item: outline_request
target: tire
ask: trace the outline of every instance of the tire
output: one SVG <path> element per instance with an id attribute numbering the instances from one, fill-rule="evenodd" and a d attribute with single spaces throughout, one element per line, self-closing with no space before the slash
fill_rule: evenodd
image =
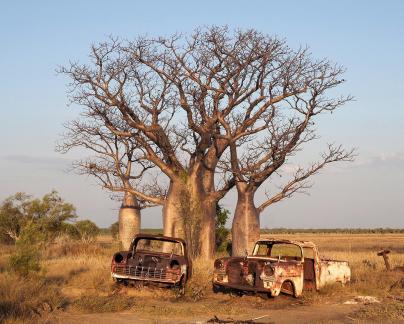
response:
<path id="1" fill-rule="evenodd" d="M 242 291 L 234 289 L 231 289 L 230 291 L 230 295 L 233 296 L 237 297 L 241 297 L 245 294 Z"/>
<path id="2" fill-rule="evenodd" d="M 213 284 L 212 289 L 215 294 L 222 292 L 223 292 L 222 288 L 220 286 Z"/>

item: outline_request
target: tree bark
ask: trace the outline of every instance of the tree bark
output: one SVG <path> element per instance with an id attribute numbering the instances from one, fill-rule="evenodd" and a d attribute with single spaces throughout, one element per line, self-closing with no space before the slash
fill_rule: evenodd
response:
<path id="1" fill-rule="evenodd" d="M 186 191 L 184 184 L 180 181 L 170 181 L 169 189 L 167 195 L 166 201 L 163 207 L 163 232 L 165 236 L 181 238 L 186 239 L 185 234 L 184 226 L 183 209 L 183 196 Z"/>
<path id="2" fill-rule="evenodd" d="M 121 243 L 124 250 L 129 250 L 131 242 L 136 234 L 140 233 L 141 221 L 141 214 L 137 200 L 132 194 L 126 192 L 123 199 L 122 204 L 119 211 L 119 238 Z"/>
<path id="3" fill-rule="evenodd" d="M 215 225 L 216 201 L 211 199 L 204 185 L 204 179 L 205 171 L 200 166 L 196 166 L 187 173 L 170 182 L 170 186 L 163 211 L 164 234 L 168 236 L 180 237 L 186 240 L 188 246 L 189 256 L 193 259 L 199 257 L 207 260 L 213 259 L 215 250 Z"/>
<path id="4" fill-rule="evenodd" d="M 244 256 L 246 253 L 251 254 L 255 242 L 260 238 L 260 220 L 259 218 L 260 214 L 254 203 L 255 190 L 247 190 L 247 184 L 243 183 L 237 185 L 238 198 L 232 225 L 232 256 Z"/>
<path id="5" fill-rule="evenodd" d="M 199 238 L 200 242 L 199 243 L 200 249 L 199 254 L 200 258 L 206 260 L 210 260 L 214 259 L 215 255 L 216 245 L 215 219 L 216 213 L 216 202 L 211 203 L 213 202 L 209 200 L 202 205 L 204 205 L 202 217 L 202 225 Z"/>

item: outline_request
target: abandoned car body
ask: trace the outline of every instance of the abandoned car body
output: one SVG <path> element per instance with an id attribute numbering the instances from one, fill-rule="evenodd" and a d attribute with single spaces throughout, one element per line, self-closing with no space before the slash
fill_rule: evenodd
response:
<path id="1" fill-rule="evenodd" d="M 324 259 L 320 259 L 316 245 L 312 242 L 268 239 L 257 241 L 255 245 L 251 256 L 239 257 L 230 257 L 217 259 L 214 264 L 213 288 L 216 292 L 226 288 L 235 289 L 239 291 L 248 291 L 266 293 L 276 297 L 282 292 L 298 297 L 306 290 L 318 290 L 326 285 L 338 282 L 344 284 L 350 281 L 351 272 L 348 262 Z"/>
<path id="2" fill-rule="evenodd" d="M 169 285 L 183 286 L 191 274 L 191 267 L 190 262 L 187 256 L 186 244 L 182 239 L 155 235 L 139 234 L 132 241 L 129 251 L 121 251 L 114 254 L 112 259 L 111 268 L 111 275 L 114 280 L 121 282 L 125 282 L 129 280 L 154 282 Z"/>

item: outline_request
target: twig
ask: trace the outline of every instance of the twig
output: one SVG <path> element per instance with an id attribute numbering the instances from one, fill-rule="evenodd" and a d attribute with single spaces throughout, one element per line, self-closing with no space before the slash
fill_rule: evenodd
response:
<path id="1" fill-rule="evenodd" d="M 255 322 L 255 321 L 269 316 L 270 315 L 265 315 L 247 320 L 237 320 L 230 318 L 226 319 L 219 319 L 215 314 L 214 317 L 206 322 L 209 323 L 214 323 L 223 324 L 227 323 L 240 324 L 269 324 L 274 322 Z"/>

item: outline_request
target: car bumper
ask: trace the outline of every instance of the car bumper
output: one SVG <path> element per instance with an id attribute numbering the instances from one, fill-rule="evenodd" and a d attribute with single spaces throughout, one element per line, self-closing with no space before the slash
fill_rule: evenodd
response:
<path id="1" fill-rule="evenodd" d="M 172 284 L 176 284 L 180 282 L 180 278 L 165 279 L 161 278 L 152 278 L 143 276 L 139 276 L 127 275 L 123 274 L 111 273 L 111 277 L 114 279 L 142 281 L 154 282 L 159 283 Z"/>
<path id="2" fill-rule="evenodd" d="M 262 280 L 260 285 L 256 286 L 246 284 L 236 283 L 230 283 L 227 274 L 223 273 L 214 273 L 212 284 L 216 286 L 224 288 L 242 291 L 257 292 L 268 293 L 277 295 L 277 291 L 274 278 L 268 279 L 270 278 L 265 278 L 265 280 Z"/>

